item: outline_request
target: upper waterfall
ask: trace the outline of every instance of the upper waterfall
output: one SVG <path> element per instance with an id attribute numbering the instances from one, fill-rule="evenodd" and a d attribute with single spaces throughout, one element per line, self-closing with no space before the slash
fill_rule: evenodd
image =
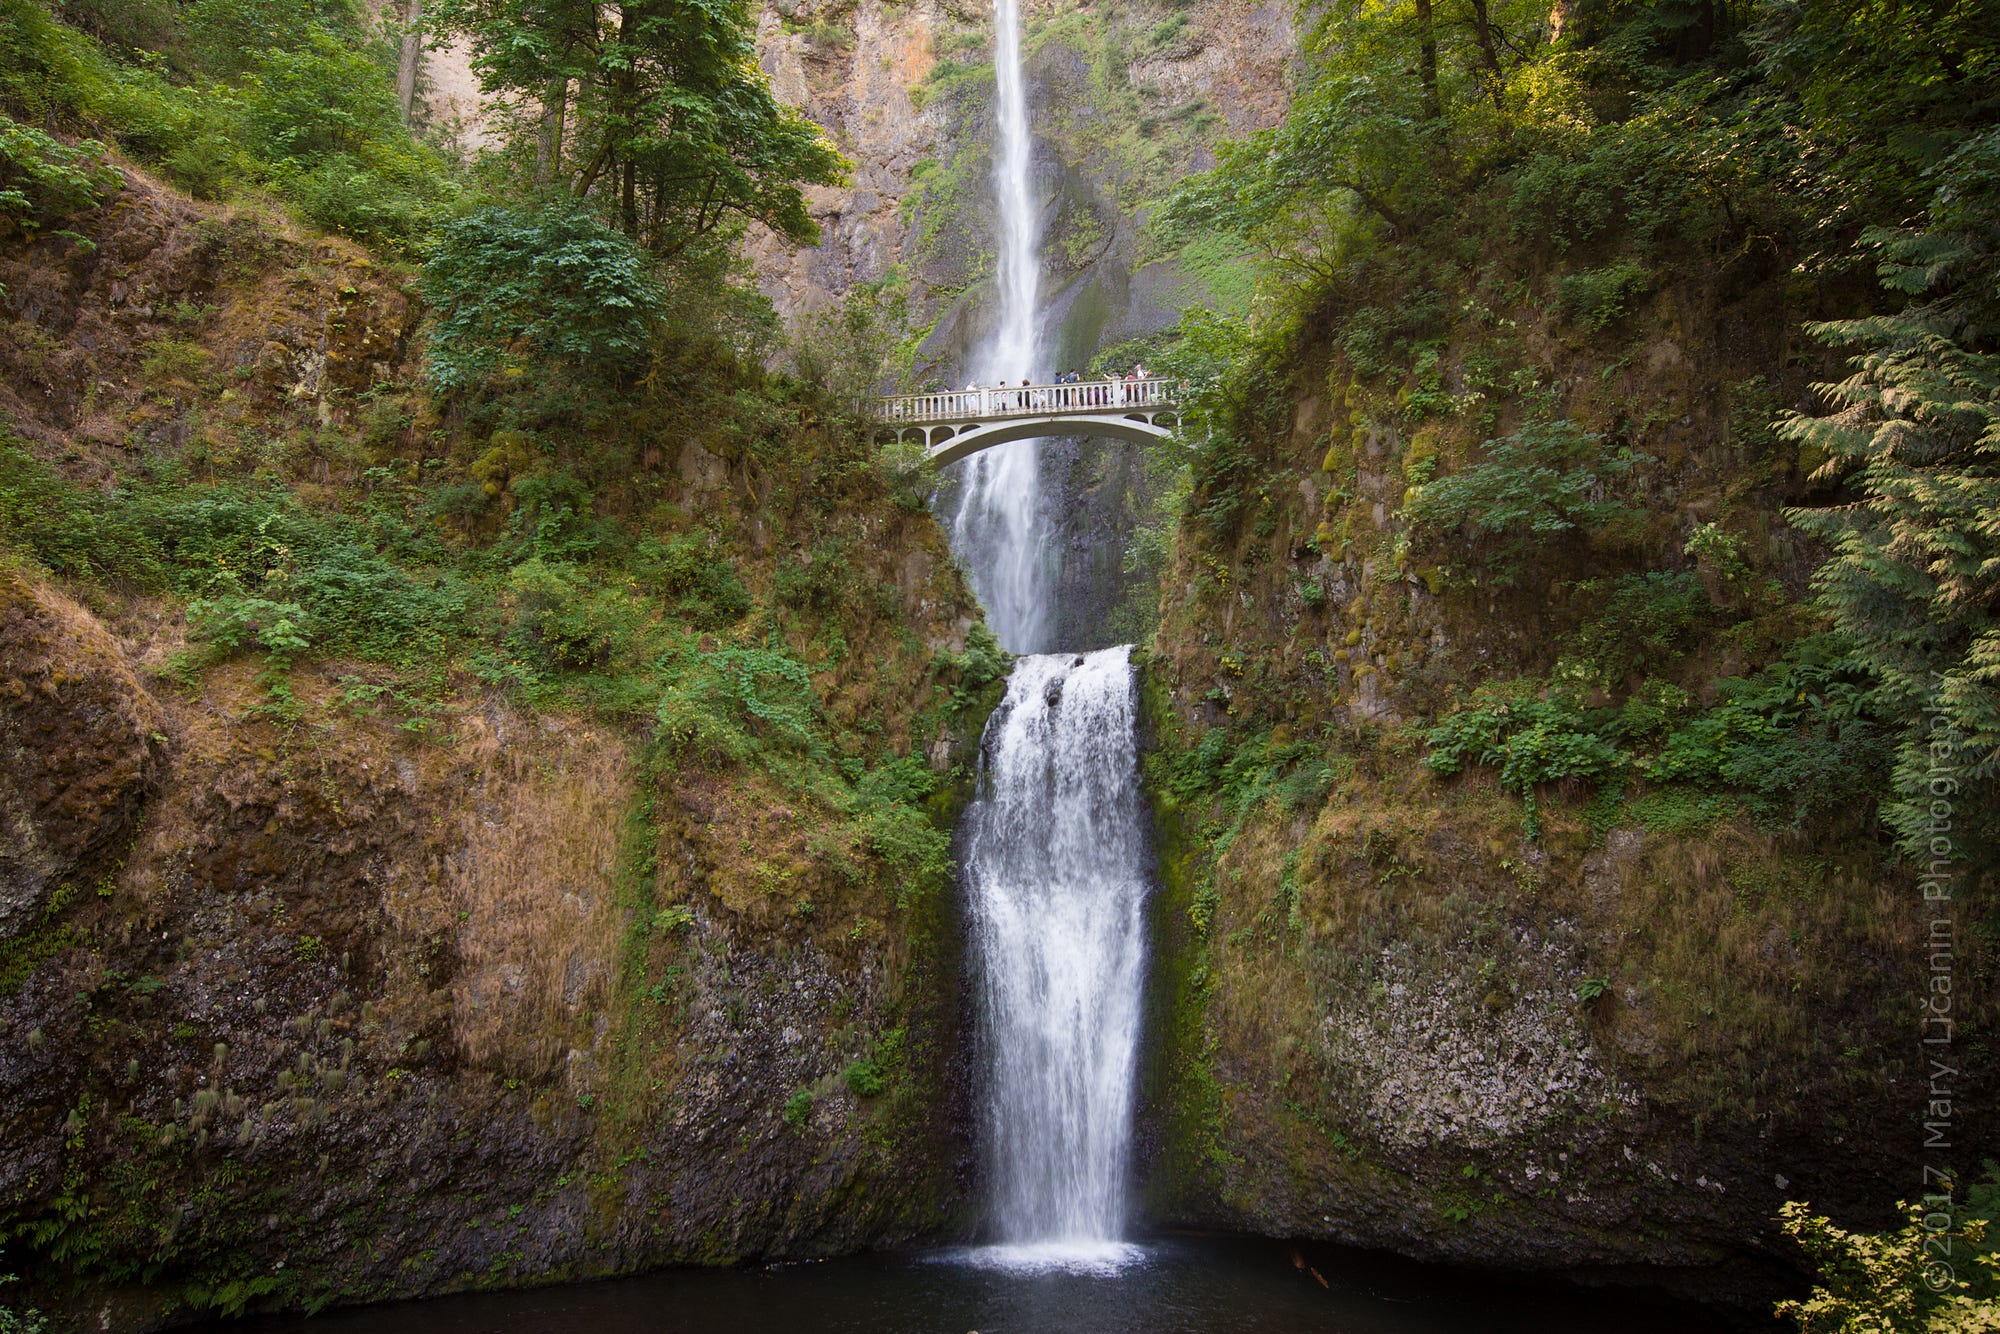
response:
<path id="1" fill-rule="evenodd" d="M 1047 523 L 1043 510 L 1038 441 L 1024 439 L 965 461 L 958 504 L 952 520 L 953 544 L 967 564 L 975 590 L 1001 643 L 1013 653 L 1047 650 L 1051 616 L 1047 595 Z M 1040 202 L 1034 189 L 1033 154 L 1021 53 L 1018 0 L 995 0 L 996 137 L 993 182 L 1000 227 L 996 265 L 997 320 L 972 370 L 980 384 L 1015 383 L 1037 376 L 1039 368 Z"/>

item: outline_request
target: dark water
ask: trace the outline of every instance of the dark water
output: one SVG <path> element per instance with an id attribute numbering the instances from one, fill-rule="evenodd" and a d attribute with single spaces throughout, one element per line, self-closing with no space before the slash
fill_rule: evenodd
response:
<path id="1" fill-rule="evenodd" d="M 1723 1328 L 1703 1314 L 1641 1293 L 1602 1293 L 1508 1283 L 1376 1257 L 1242 1240 L 1172 1239 L 1145 1244 L 1136 1260 L 1110 1272 L 1027 1272 L 987 1267 L 976 1251 L 876 1257 L 724 1271 L 675 1271 L 599 1283 L 344 1310 L 307 1319 L 265 1320 L 217 1327 L 241 1333 L 304 1329 L 315 1334 L 507 1334 L 577 1331 L 581 1334 L 692 1334 L 697 1331 L 822 1331 L 861 1334 L 1193 1334 L 1306 1331 L 1340 1334 L 1698 1334 Z"/>

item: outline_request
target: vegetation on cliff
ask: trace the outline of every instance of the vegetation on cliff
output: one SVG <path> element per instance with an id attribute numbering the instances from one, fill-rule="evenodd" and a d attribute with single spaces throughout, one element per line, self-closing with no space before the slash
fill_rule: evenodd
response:
<path id="1" fill-rule="evenodd" d="M 148 1311 L 306 1304 L 859 1245 L 951 1226 L 958 1018 L 949 836 L 969 744 L 1005 670 L 903 460 L 880 455 L 843 389 L 848 346 L 809 330 L 787 350 L 732 248 L 746 213 L 808 236 L 799 188 L 838 164 L 743 68 L 744 15 L 718 6 L 687 39 L 729 76 L 707 92 L 757 125 L 707 122 L 701 143 L 654 144 L 634 117 L 669 117 L 655 90 L 631 104 L 579 79 L 564 152 L 603 157 L 621 188 L 542 190 L 503 154 L 465 165 L 405 128 L 390 47 L 359 6 L 70 4 L 57 11 L 8 0 L 0 41 L 0 473 L 0 738 L 13 843 L 0 863 L 0 1238 L 45 1308 L 91 1284 L 144 1283 Z M 673 172 L 750 173 L 706 200 Z"/>
<path id="2" fill-rule="evenodd" d="M 1380 554 L 1437 587 L 1516 588 L 1594 603 L 1523 713 L 1502 699 L 1445 714 L 1431 740 L 1441 769 L 1488 763 L 1527 796 L 1539 782 L 1632 775 L 1744 787 L 1743 775 L 1766 774 L 1764 808 L 1782 787 L 1800 815 L 1875 795 L 1895 756 L 1887 818 L 1912 854 L 1926 846 L 1933 733 L 1945 725 L 1954 741 L 1962 856 L 1989 846 L 2000 735 L 1991 635 L 1995 383 L 1992 238 L 1996 31 L 1980 6 L 1738 9 L 1694 3 L 1565 9 L 1333 7 L 1313 29 L 1306 85 L 1285 124 L 1228 148 L 1222 166 L 1174 200 L 1173 226 L 1223 228 L 1261 244 L 1279 275 L 1251 358 L 1281 361 L 1304 340 L 1332 346 L 1363 380 L 1395 388 L 1390 420 L 1411 437 L 1399 523 Z M 1628 417 L 1589 431 L 1578 386 L 1551 382 L 1521 330 L 1529 312 L 1570 347 L 1617 349 L 1648 296 L 1693 284 L 1777 296 L 1789 319 L 1866 311 L 1809 327 L 1822 343 L 1859 350 L 1853 378 L 1820 389 L 1827 406 L 1779 411 L 1803 387 L 1779 365 L 1729 385 L 1735 493 L 1672 539 L 1654 515 L 1678 501 L 1670 471 L 1723 461 L 1647 456 L 1631 443 L 1652 424 Z M 1811 606 L 1840 632 L 1812 666 L 1777 652 L 1811 626 L 1808 618 L 1746 650 L 1794 677 L 1703 712 L 1661 668 L 1798 601 L 1798 590 L 1767 585 L 1768 566 L 1733 513 L 1789 506 L 1798 529 L 1829 543 Z M 1197 502 L 1216 512 L 1243 488 L 1224 453 L 1207 466 Z M 1238 431 L 1260 405 L 1241 396 Z"/>
<path id="3" fill-rule="evenodd" d="M 1195 936 L 1185 960 L 1199 1021 L 1166 1035 L 1180 1075 L 1166 1147 L 1186 1211 L 1361 1238 L 1358 1217 L 1434 1255 L 1553 1244 L 1565 1262 L 1647 1254 L 1711 1263 L 1725 1234 L 1795 1256 L 1766 1222 L 1787 1193 L 1879 1222 L 1896 1189 L 1886 1153 L 1832 1165 L 1815 1145 L 1905 1136 L 1937 940 L 1951 959 L 1955 1042 L 1986 1051 L 2000 817 L 1993 661 L 1995 376 L 1990 178 L 1999 34 L 1987 6 L 1619 4 L 1544 7 L 1473 2 L 1313 9 L 1298 97 L 1283 124 L 1231 145 L 1163 211 L 1167 239 L 1223 233 L 1258 249 L 1265 275 L 1247 319 L 1190 315 L 1146 360 L 1201 386 L 1204 445 L 1191 458 L 1152 669 L 1162 701 L 1153 776 L 1179 857 L 1163 868 Z M 1920 871 L 1946 885 L 1921 924 Z"/>

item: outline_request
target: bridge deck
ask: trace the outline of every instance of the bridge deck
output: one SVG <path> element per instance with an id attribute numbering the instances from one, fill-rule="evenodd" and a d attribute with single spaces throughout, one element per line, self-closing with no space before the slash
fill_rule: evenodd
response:
<path id="1" fill-rule="evenodd" d="M 1163 379 L 1119 380 L 995 387 L 885 397 L 877 401 L 880 421 L 897 424 L 940 423 L 958 424 L 1055 415 L 1113 414 L 1136 411 L 1154 412 L 1179 408 L 1182 382 Z"/>

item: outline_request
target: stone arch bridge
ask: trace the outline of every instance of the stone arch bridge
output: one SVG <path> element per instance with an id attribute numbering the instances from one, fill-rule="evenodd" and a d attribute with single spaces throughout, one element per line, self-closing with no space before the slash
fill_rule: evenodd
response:
<path id="1" fill-rule="evenodd" d="M 880 431 L 895 438 L 921 440 L 938 466 L 954 463 L 990 447 L 1018 440 L 1056 436 L 1102 436 L 1142 445 L 1172 438 L 1180 423 L 1184 386 L 1179 380 L 1145 379 L 996 387 L 886 397 L 876 401 L 876 414 Z"/>

